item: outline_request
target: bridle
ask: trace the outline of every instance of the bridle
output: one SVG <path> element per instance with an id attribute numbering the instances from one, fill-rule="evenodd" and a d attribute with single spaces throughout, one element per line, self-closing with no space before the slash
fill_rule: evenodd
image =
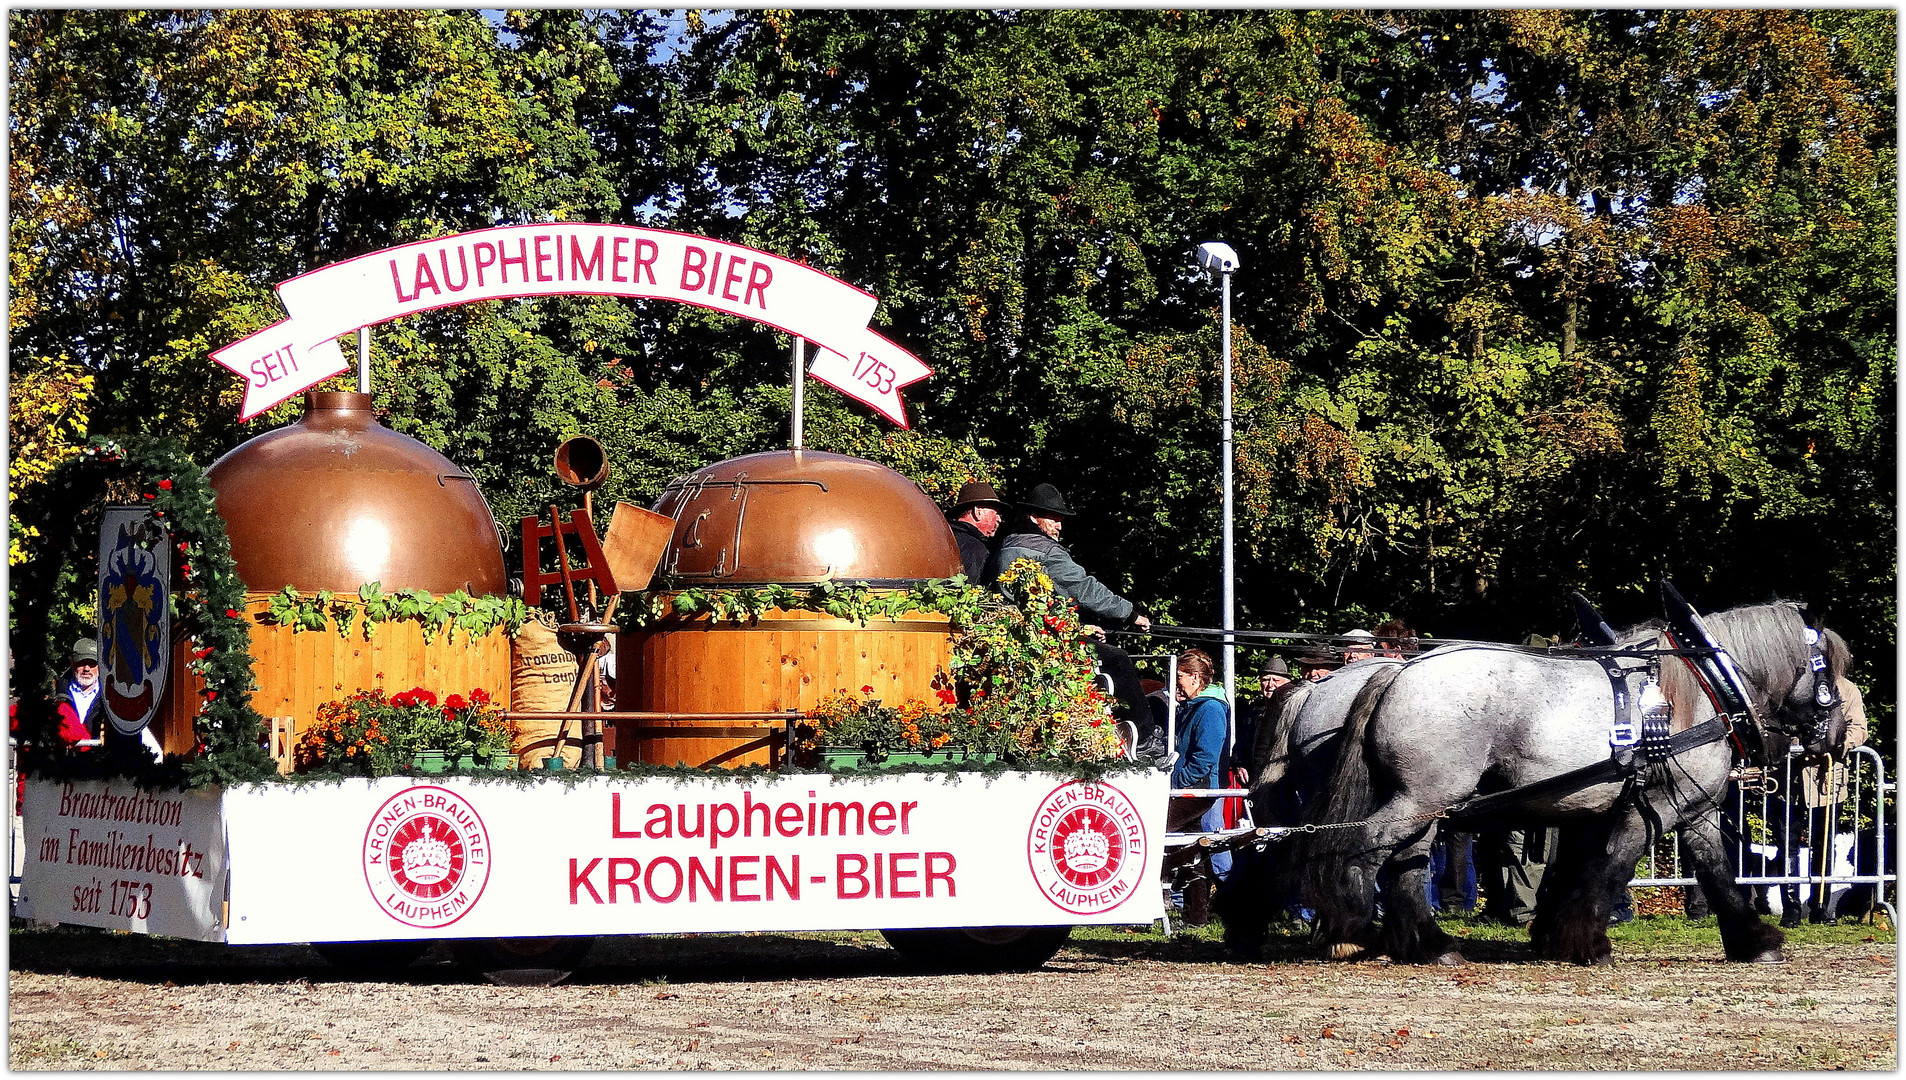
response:
<path id="1" fill-rule="evenodd" d="M 1803 621 L 1803 637 L 1809 653 L 1808 665 L 1813 681 L 1811 720 L 1799 730 L 1783 727 L 1783 731 L 1795 737 L 1804 739 L 1804 745 L 1825 745 L 1832 734 L 1832 714 L 1843 706 L 1824 648 L 1825 633 L 1808 607 L 1798 603 L 1790 604 Z"/>
<path id="2" fill-rule="evenodd" d="M 1810 610 L 1802 604 L 1788 602 L 1803 623 L 1802 638 L 1808 652 L 1807 666 L 1813 681 L 1810 715 L 1803 722 L 1791 723 L 1785 720 L 1784 699 L 1770 708 L 1759 707 L 1748 684 L 1724 646 L 1714 639 L 1697 613 L 1690 612 L 1693 628 L 1706 642 L 1682 642 L 1673 630 L 1665 632 L 1670 643 L 1683 652 L 1683 658 L 1726 726 L 1728 737 L 1744 760 L 1768 762 L 1768 736 L 1775 733 L 1805 747 L 1825 746 L 1831 736 L 1833 711 L 1842 707 L 1824 648 L 1825 634 Z M 1694 653 L 1705 653 L 1709 659 L 1701 662 Z M 1771 712 L 1771 722 L 1763 717 Z"/>

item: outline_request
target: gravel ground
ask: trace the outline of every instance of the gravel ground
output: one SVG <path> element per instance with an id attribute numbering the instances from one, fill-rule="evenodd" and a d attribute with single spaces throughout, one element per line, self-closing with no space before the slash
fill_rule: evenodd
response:
<path id="1" fill-rule="evenodd" d="M 1787 965 L 1726 965 L 1710 945 L 1618 946 L 1615 964 L 1589 969 L 1529 961 L 1526 941 L 1467 942 L 1468 966 L 1439 968 L 1313 961 L 1293 942 L 1270 964 L 1232 964 L 1209 932 L 1164 939 L 1155 933 L 1105 934 L 1070 944 L 1042 971 L 999 976 L 910 974 L 878 935 L 712 935 L 600 941 L 569 982 L 550 988 L 499 987 L 474 982 L 438 948 L 398 974 L 367 982 L 341 976 L 305 945 L 241 948 L 83 932 L 16 929 L 10 937 L 9 1063 L 13 1069 L 671 1069 L 1396 1069 L 1745 1070 L 1897 1067 L 1897 962 L 1892 938 L 1843 927 L 1836 941 L 1790 943 Z"/>

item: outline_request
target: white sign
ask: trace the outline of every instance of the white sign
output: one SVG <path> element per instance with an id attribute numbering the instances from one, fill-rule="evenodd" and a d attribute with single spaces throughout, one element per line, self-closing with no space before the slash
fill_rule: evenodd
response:
<path id="1" fill-rule="evenodd" d="M 808 374 L 875 409 L 902 428 L 908 427 L 900 390 L 931 375 L 932 371 L 916 358 L 869 329 L 862 348 L 846 355 L 823 347 L 810 364 Z"/>
<path id="2" fill-rule="evenodd" d="M 878 301 L 871 294 L 804 264 L 739 245 L 671 231 L 589 223 L 561 222 L 480 230 L 392 248 L 333 264 L 281 283 L 277 289 L 290 317 L 212 354 L 216 361 L 248 380 L 241 419 L 247 419 L 347 367 L 334 339 L 350 330 L 437 308 L 482 300 L 558 295 L 607 295 L 678 301 L 760 322 L 815 342 L 851 371 L 838 382 L 832 367 L 816 375 L 906 426 L 898 390 L 931 373 L 916 357 L 867 328 Z"/>
<path id="3" fill-rule="evenodd" d="M 758 781 L 594 778 L 574 785 L 395 778 L 330 785 L 250 785 L 225 792 L 231 864 L 229 942 L 243 944 L 287 941 L 1011 925 L 1146 923 L 1164 914 L 1158 879 L 1168 786 L 1164 773 L 1148 773 L 1090 785 L 1034 774 L 978 776 L 903 775 L 874 779 L 797 775 Z"/>
<path id="4" fill-rule="evenodd" d="M 226 862 L 219 794 L 214 791 L 144 791 L 126 782 L 63 782 L 29 779 L 25 785 L 23 895 L 36 919 L 209 941 L 223 940 L 221 908 L 225 893 Z"/>
<path id="5" fill-rule="evenodd" d="M 108 506 L 102 514 L 97 583 L 98 643 L 105 715 L 117 732 L 136 736 L 158 711 L 166 686 L 172 647 L 170 613 L 171 553 L 168 534 L 157 526 L 147 508 Z"/>

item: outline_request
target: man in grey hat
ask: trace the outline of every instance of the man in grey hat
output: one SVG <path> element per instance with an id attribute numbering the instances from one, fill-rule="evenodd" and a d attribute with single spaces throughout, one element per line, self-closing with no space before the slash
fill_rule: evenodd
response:
<path id="1" fill-rule="evenodd" d="M 1114 710 L 1118 719 L 1132 722 L 1143 733 L 1150 724 L 1150 715 L 1139 681 L 1138 671 L 1127 653 L 1104 642 L 1104 629 L 1129 625 L 1141 631 L 1149 631 L 1150 621 L 1132 602 L 1113 591 L 1081 568 L 1058 541 L 1064 519 L 1075 513 L 1054 485 L 1042 482 L 1017 504 L 1025 520 L 1002 540 L 985 567 L 984 582 L 999 591 L 998 577 L 1020 559 L 1032 560 L 1051 579 L 1056 590 L 1077 603 L 1082 621 L 1101 639 L 1095 644 L 1100 667 L 1112 680 L 1119 706 Z"/>
<path id="2" fill-rule="evenodd" d="M 999 499 L 993 487 L 983 482 L 969 482 L 962 486 L 951 511 L 953 532 L 958 543 L 965 575 L 969 582 L 976 584 L 980 582 L 993 549 L 992 540 L 1009 505 Z"/>
<path id="3" fill-rule="evenodd" d="M 98 644 L 94 639 L 81 639 L 75 643 L 70 653 L 68 678 L 61 688 L 57 706 L 61 722 L 61 737 L 69 742 L 100 738 L 103 710 L 99 680 L 100 665 Z"/>
<path id="4" fill-rule="evenodd" d="M 1240 710 L 1236 723 L 1235 738 L 1231 759 L 1234 767 L 1242 772 L 1242 779 L 1248 784 L 1257 734 L 1266 728 L 1275 708 L 1274 698 L 1278 691 L 1292 684 L 1293 680 L 1288 662 L 1281 656 L 1271 655 L 1259 665 L 1260 697 Z"/>

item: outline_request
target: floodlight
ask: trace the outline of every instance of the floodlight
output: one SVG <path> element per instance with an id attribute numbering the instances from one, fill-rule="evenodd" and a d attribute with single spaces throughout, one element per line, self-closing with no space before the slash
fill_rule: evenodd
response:
<path id="1" fill-rule="evenodd" d="M 1198 264 L 1202 269 L 1228 273 L 1239 268 L 1240 263 L 1237 254 L 1229 245 L 1221 242 L 1206 242 L 1199 245 L 1198 252 Z"/>

